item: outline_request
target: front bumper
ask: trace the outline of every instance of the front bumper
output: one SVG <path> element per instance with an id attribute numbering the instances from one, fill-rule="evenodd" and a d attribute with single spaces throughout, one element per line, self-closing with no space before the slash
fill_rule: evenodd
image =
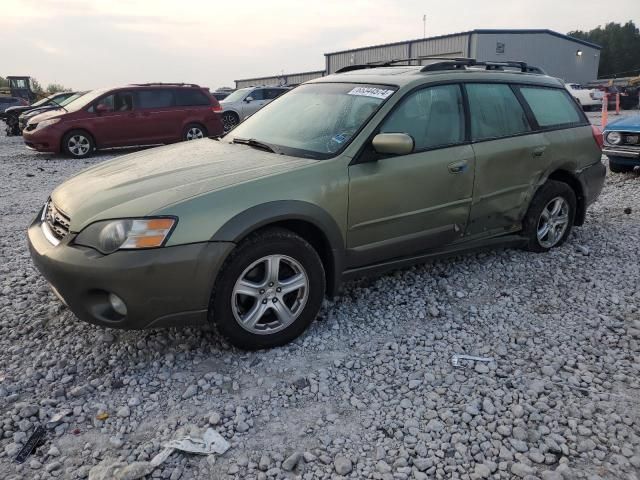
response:
<path id="1" fill-rule="evenodd" d="M 103 255 L 93 249 L 74 245 L 70 234 L 57 246 L 52 245 L 44 236 L 39 215 L 28 229 L 28 239 L 32 260 L 38 269 L 76 316 L 84 321 L 102 326 L 127 329 L 139 329 L 176 326 L 197 325 L 206 322 L 210 296 L 216 276 L 224 260 L 235 244 L 228 242 L 208 242 L 136 251 L 119 251 L 109 255 Z M 118 295 L 128 307 L 126 316 L 119 315 L 111 306 L 108 299 L 109 292 Z"/>
<path id="2" fill-rule="evenodd" d="M 640 147 L 610 147 L 606 146 L 603 150 L 603 153 L 609 157 L 620 157 L 630 159 L 635 159 L 640 160 Z"/>
<path id="3" fill-rule="evenodd" d="M 61 138 L 54 128 L 49 127 L 38 130 L 29 131 L 25 130 L 22 133 L 25 144 L 28 148 L 41 152 L 50 153 L 60 153 Z"/>

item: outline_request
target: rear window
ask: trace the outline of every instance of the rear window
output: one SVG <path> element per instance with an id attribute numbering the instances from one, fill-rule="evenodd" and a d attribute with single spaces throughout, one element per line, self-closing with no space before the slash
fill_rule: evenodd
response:
<path id="1" fill-rule="evenodd" d="M 175 89 L 176 105 L 181 106 L 207 106 L 211 104 L 210 99 L 201 91 L 197 89 L 193 88 Z"/>
<path id="2" fill-rule="evenodd" d="M 524 110 L 508 84 L 466 84 L 470 107 L 472 138 L 478 140 L 503 137 L 525 133 L 531 130 Z"/>
<path id="3" fill-rule="evenodd" d="M 552 127 L 570 124 L 581 123 L 583 121 L 577 110 L 575 103 L 564 90 L 548 88 L 528 87 L 520 87 L 520 91 L 533 112 L 535 118 L 540 127 Z"/>
<path id="4" fill-rule="evenodd" d="M 140 108 L 158 108 L 169 107 L 173 105 L 173 95 L 170 89 L 157 89 L 155 90 L 144 90 L 138 91 L 138 100 Z"/>

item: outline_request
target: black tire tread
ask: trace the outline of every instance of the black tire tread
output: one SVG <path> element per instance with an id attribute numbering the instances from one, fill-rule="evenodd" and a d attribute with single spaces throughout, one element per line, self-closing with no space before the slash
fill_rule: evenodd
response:
<path id="1" fill-rule="evenodd" d="M 278 227 L 270 227 L 251 234 L 245 239 L 239 243 L 224 262 L 214 286 L 210 300 L 209 319 L 215 325 L 220 333 L 235 346 L 244 350 L 255 350 L 280 346 L 286 344 L 300 335 L 315 318 L 324 298 L 326 283 L 324 268 L 321 259 L 314 247 L 303 238 L 290 230 Z M 275 242 L 285 242 L 302 247 L 310 253 L 320 276 L 321 288 L 317 288 L 310 292 L 305 309 L 292 325 L 285 329 L 272 335 L 255 335 L 242 329 L 235 320 L 232 313 L 223 317 L 225 306 L 218 302 L 227 302 L 226 296 L 223 292 L 229 287 L 226 282 L 235 282 L 237 278 L 227 278 L 237 262 L 243 262 L 247 253 Z"/>

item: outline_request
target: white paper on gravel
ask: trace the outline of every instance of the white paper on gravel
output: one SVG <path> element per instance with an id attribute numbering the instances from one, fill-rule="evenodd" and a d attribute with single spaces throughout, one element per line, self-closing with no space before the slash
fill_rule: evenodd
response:
<path id="1" fill-rule="evenodd" d="M 223 454 L 230 448 L 230 444 L 217 432 L 210 428 L 206 430 L 201 439 L 187 436 L 179 440 L 172 440 L 164 445 L 166 449 L 173 449 L 191 453 L 202 454 L 207 455 L 215 453 L 219 454 Z"/>

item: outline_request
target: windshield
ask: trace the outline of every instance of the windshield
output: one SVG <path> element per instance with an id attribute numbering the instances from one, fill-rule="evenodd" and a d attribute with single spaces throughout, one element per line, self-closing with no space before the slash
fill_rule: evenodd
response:
<path id="1" fill-rule="evenodd" d="M 245 140 L 252 140 L 268 145 L 278 153 L 316 158 L 327 158 L 334 155 L 346 147 L 355 135 L 375 113 L 386 99 L 392 95 L 396 89 L 388 86 L 339 83 L 318 83 L 303 85 L 290 91 L 257 112 L 224 137 L 224 141 Z"/>
<path id="2" fill-rule="evenodd" d="M 91 102 L 100 96 L 109 91 L 109 89 L 98 89 L 96 90 L 90 91 L 76 98 L 69 103 L 65 105 L 65 109 L 70 112 L 79 110 L 85 107 Z"/>
<path id="3" fill-rule="evenodd" d="M 246 88 L 238 90 L 230 94 L 222 100 L 221 99 L 221 103 L 227 103 L 236 102 L 242 100 L 246 95 L 252 88 Z"/>
<path id="4" fill-rule="evenodd" d="M 57 103 L 61 106 L 65 106 L 69 104 L 73 101 L 85 94 L 87 92 L 79 92 L 74 94 L 59 102 Z"/>

